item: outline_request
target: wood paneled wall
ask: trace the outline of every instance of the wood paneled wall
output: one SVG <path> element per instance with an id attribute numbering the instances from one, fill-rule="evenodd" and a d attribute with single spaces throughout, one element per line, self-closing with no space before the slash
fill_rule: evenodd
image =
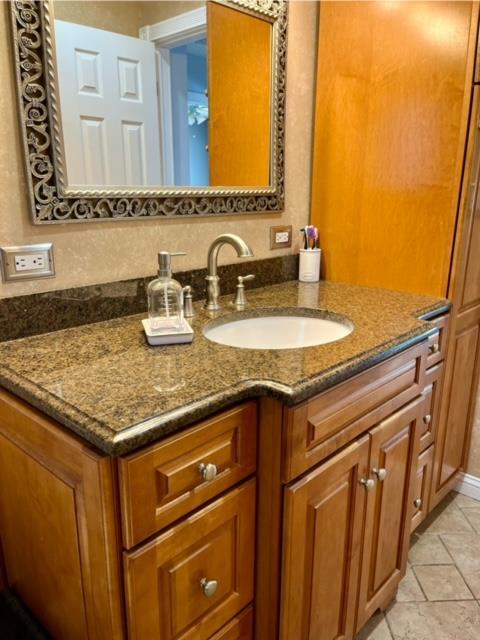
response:
<path id="1" fill-rule="evenodd" d="M 476 36 L 475 3 L 450 1 L 333 2 L 321 2 L 319 30 L 313 178 L 312 183 L 312 222 L 320 228 L 323 257 L 323 274 L 327 279 L 445 296 L 447 291 L 467 130 Z"/>

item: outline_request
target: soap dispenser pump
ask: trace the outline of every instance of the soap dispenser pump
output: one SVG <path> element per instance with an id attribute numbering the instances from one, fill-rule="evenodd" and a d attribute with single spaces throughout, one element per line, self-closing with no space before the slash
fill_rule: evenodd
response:
<path id="1" fill-rule="evenodd" d="M 159 266 L 158 277 L 149 283 L 147 290 L 148 300 L 148 308 L 150 331 L 157 333 L 165 333 L 169 334 L 182 331 L 184 327 L 183 296 L 183 290 L 181 284 L 176 280 L 172 278 L 171 261 L 171 256 L 184 255 L 186 253 L 172 253 L 165 251 L 158 253 L 158 262 Z"/>

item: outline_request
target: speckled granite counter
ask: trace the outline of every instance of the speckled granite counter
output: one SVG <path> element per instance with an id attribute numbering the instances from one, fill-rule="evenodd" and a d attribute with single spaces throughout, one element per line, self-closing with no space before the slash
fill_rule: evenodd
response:
<path id="1" fill-rule="evenodd" d="M 354 332 L 337 342 L 315 347 L 279 351 L 249 350 L 222 346 L 209 341 L 202 335 L 202 327 L 211 317 L 197 304 L 197 315 L 192 323 L 195 333 L 193 344 L 153 348 L 146 344 L 139 316 L 131 316 L 0 344 L 0 384 L 38 408 L 107 453 L 117 455 L 130 451 L 244 399 L 272 394 L 290 406 L 387 358 L 428 336 L 434 330 L 428 323 L 417 318 L 437 314 L 448 309 L 449 302 L 437 298 L 324 282 L 316 284 L 290 282 L 248 292 L 250 307 L 301 307 L 326 309 L 346 316 L 354 323 Z M 221 314 L 233 313 L 226 304 Z"/>

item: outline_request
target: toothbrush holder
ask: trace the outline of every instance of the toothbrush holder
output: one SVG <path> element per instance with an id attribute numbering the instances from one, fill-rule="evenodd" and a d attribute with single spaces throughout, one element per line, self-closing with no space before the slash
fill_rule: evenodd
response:
<path id="1" fill-rule="evenodd" d="M 299 281 L 304 282 L 318 282 L 320 278 L 321 249 L 300 249 L 299 268 Z"/>

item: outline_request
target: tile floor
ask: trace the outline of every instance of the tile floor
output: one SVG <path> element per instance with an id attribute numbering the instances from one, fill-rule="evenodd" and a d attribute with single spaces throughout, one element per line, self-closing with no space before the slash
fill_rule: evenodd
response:
<path id="1" fill-rule="evenodd" d="M 412 539 L 409 555 L 407 573 L 400 585 L 396 600 L 385 613 L 377 613 L 357 636 L 356 640 L 480 640 L 480 502 L 453 492 L 429 517 L 417 530 Z"/>

